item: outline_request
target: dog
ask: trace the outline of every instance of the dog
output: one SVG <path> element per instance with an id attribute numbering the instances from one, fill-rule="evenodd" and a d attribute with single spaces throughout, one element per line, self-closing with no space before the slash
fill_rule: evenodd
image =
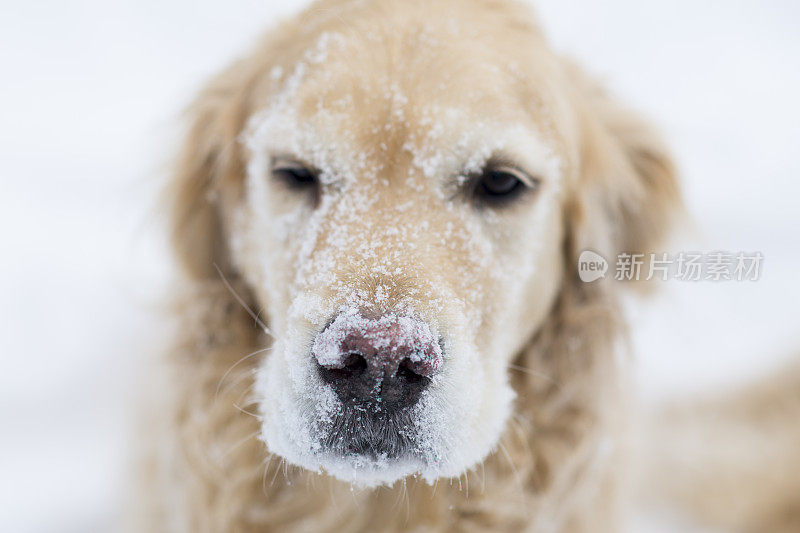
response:
<path id="1" fill-rule="evenodd" d="M 619 307 L 620 283 L 605 279 L 585 284 L 577 276 L 578 256 L 586 249 L 610 258 L 622 251 L 651 251 L 667 236 L 681 207 L 678 179 L 668 151 L 647 121 L 612 98 L 583 69 L 549 49 L 527 5 L 507 0 L 323 0 L 276 26 L 254 49 L 211 80 L 190 108 L 190 127 L 168 192 L 171 240 L 182 276 L 175 309 L 181 335 L 167 357 L 157 411 L 162 417 L 149 428 L 154 449 L 147 464 L 143 529 L 185 531 L 620 531 L 629 502 L 631 425 L 625 327 Z"/>

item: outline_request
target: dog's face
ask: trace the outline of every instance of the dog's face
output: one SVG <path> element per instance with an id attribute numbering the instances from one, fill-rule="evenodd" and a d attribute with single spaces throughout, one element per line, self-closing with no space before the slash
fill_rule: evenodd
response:
<path id="1" fill-rule="evenodd" d="M 233 227 L 235 260 L 267 309 L 275 344 L 260 373 L 258 388 L 263 416 L 263 437 L 272 451 L 299 465 L 363 483 L 390 482 L 417 471 L 427 479 L 457 475 L 484 457 L 496 444 L 509 414 L 513 393 L 507 381 L 507 366 L 549 309 L 561 279 L 561 231 L 559 199 L 563 168 L 554 133 L 533 112 L 507 59 L 453 43 L 432 44 L 421 59 L 411 46 L 395 53 L 369 52 L 376 45 L 327 32 L 296 62 L 274 72 L 275 91 L 265 109 L 252 116 L 246 138 L 249 155 L 246 190 Z M 400 61 L 404 68 L 391 73 L 392 60 Z"/>
<path id="2" fill-rule="evenodd" d="M 563 70 L 515 3 L 502 9 L 482 2 L 461 11 L 458 2 L 440 2 L 426 11 L 423 5 L 377 3 L 349 14 L 326 17 L 322 9 L 291 25 L 270 43 L 269 60 L 261 59 L 247 87 L 246 125 L 238 135 L 244 177 L 220 210 L 230 260 L 267 316 L 274 344 L 260 366 L 255 390 L 263 417 L 262 436 L 270 451 L 297 465 L 365 485 L 388 484 L 414 473 L 428 480 L 459 475 L 483 459 L 497 445 L 511 411 L 514 394 L 508 380 L 508 365 L 533 336 L 551 309 L 564 279 L 565 205 L 576 185 L 579 123 Z"/>

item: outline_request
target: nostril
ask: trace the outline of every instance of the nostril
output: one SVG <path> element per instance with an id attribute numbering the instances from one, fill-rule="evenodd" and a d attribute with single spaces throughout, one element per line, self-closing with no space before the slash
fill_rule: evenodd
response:
<path id="1" fill-rule="evenodd" d="M 351 373 L 358 373 L 363 371 L 367 369 L 368 365 L 366 360 L 364 356 L 357 352 L 351 352 L 345 357 L 344 364 L 342 370 L 345 370 Z"/>
<path id="2" fill-rule="evenodd" d="M 415 371 L 414 366 L 410 359 L 406 358 L 400 364 L 396 373 L 397 377 L 409 383 L 417 383 L 427 378 Z"/>
<path id="3" fill-rule="evenodd" d="M 364 356 L 357 352 L 351 352 L 344 355 L 340 363 L 336 364 L 319 364 L 318 368 L 321 376 L 324 380 L 331 383 L 336 382 L 344 382 L 354 378 L 358 378 L 367 372 L 368 368 L 368 364 Z"/>

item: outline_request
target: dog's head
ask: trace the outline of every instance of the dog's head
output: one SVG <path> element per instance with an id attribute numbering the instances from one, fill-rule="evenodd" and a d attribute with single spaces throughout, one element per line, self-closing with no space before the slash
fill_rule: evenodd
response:
<path id="1" fill-rule="evenodd" d="M 565 284 L 575 284 L 576 255 L 586 247 L 605 253 L 645 249 L 659 236 L 676 196 L 670 165 L 645 124 L 613 104 L 574 68 L 547 48 L 526 9 L 517 3 L 452 0 L 429 2 L 405 1 L 318 5 L 271 34 L 255 53 L 235 64 L 213 81 L 194 106 L 195 120 L 176 182 L 175 242 L 188 273 L 196 279 L 217 279 L 215 265 L 247 287 L 247 298 L 269 325 L 272 348 L 259 365 L 255 386 L 267 448 L 293 464 L 364 484 L 388 483 L 417 472 L 427 479 L 455 476 L 482 460 L 497 444 L 511 412 L 514 396 L 507 369 L 542 326 Z"/>

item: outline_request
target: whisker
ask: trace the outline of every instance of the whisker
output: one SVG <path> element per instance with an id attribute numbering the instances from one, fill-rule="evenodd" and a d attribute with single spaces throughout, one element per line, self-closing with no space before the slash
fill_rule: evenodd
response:
<path id="1" fill-rule="evenodd" d="M 285 460 L 281 458 L 279 463 L 276 467 L 275 472 L 270 483 L 271 488 L 274 484 L 277 477 L 278 473 L 282 471 L 282 466 L 284 465 L 285 461 Z M 285 476 L 285 471 L 284 474 Z"/>
<path id="2" fill-rule="evenodd" d="M 234 444 L 227 450 L 229 451 L 224 452 L 221 458 L 225 458 L 237 448 L 250 440 L 258 435 L 261 431 L 255 431 Z"/>
<path id="3" fill-rule="evenodd" d="M 262 320 L 258 316 L 247 304 L 243 298 L 237 293 L 228 281 L 221 270 L 215 262 L 214 266 L 223 282 L 226 287 L 238 302 L 248 313 L 263 330 L 267 334 L 274 338 L 273 334 Z"/>
<path id="4" fill-rule="evenodd" d="M 233 404 L 232 404 L 236 409 L 243 413 L 253 417 L 258 420 L 260 421 L 261 419 L 260 415 L 258 415 L 244 409 L 235 403 Z"/>
<path id="5" fill-rule="evenodd" d="M 508 364 L 507 367 L 509 369 L 519 371 L 527 374 L 532 376 L 541 378 L 555 385 L 560 388 L 560 385 L 554 378 L 547 374 L 533 370 L 529 368 L 514 364 Z"/>
<path id="6" fill-rule="evenodd" d="M 498 442 L 498 446 L 504 455 L 508 462 L 511 468 L 518 485 L 521 493 L 524 493 L 524 488 L 522 480 L 516 465 L 505 447 L 502 442 Z"/>
<path id="7" fill-rule="evenodd" d="M 255 397 L 245 398 L 250 395 L 250 391 L 246 388 L 233 403 L 237 405 L 243 409 L 248 409 L 252 406 L 259 406 L 259 402 Z"/>
<path id="8" fill-rule="evenodd" d="M 260 404 L 260 400 L 255 395 L 253 390 L 254 384 L 252 381 L 242 392 L 237 399 L 232 402 L 232 405 L 241 411 L 254 417 L 260 422 L 262 417 L 249 411 L 249 408 L 252 406 L 257 408 Z"/>
<path id="9" fill-rule="evenodd" d="M 270 453 L 267 458 L 263 461 L 264 467 L 264 472 L 262 476 L 262 491 L 265 497 L 269 498 L 269 495 L 267 491 L 266 480 L 267 474 L 274 458 L 276 456 Z"/>
<path id="10" fill-rule="evenodd" d="M 232 365 L 227 370 L 220 379 L 216 388 L 215 395 L 215 401 L 219 393 L 222 383 L 232 370 L 241 363 L 246 360 L 257 355 L 267 351 L 271 349 L 272 346 L 260 349 L 248 354 L 241 358 Z"/>
<path id="11" fill-rule="evenodd" d="M 241 384 L 246 380 L 250 379 L 250 382 L 239 397 L 240 400 L 244 394 L 252 394 L 255 381 L 253 378 L 256 372 L 255 369 L 250 369 L 249 371 L 243 372 L 231 379 L 229 383 L 225 383 L 219 389 L 220 394 L 226 393 L 231 391 Z"/>
<path id="12" fill-rule="evenodd" d="M 360 513 L 361 509 L 361 502 L 359 498 L 357 498 L 356 494 L 356 490 L 353 490 L 353 488 L 352 483 L 350 486 L 350 490 L 348 491 L 352 500 L 354 506 Z M 329 484 L 331 483 L 333 482 L 329 482 Z"/>
<path id="13" fill-rule="evenodd" d="M 405 477 L 403 480 L 403 491 L 402 495 L 405 502 L 406 518 L 406 523 L 408 523 L 410 519 L 410 496 L 408 492 L 408 486 Z"/>
<path id="14" fill-rule="evenodd" d="M 333 484 L 331 480 L 327 480 L 328 489 L 329 495 L 329 501 L 333 504 L 334 510 L 338 516 L 342 516 L 340 507 L 339 506 L 338 499 L 335 493 Z M 308 476 L 308 480 L 316 480 L 318 476 Z"/>
<path id="15" fill-rule="evenodd" d="M 528 435 L 531 430 L 526 431 L 526 428 L 528 421 L 524 419 L 518 414 L 515 412 L 510 420 L 510 426 L 516 434 L 519 441 L 524 444 L 526 453 L 530 459 L 534 459 L 534 455 L 531 446 L 531 442 Z"/>

